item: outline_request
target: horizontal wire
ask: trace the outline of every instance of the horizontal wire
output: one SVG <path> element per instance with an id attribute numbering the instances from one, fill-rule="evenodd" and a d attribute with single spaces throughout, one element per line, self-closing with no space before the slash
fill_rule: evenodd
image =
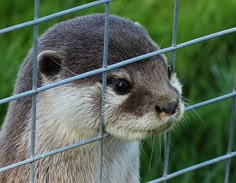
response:
<path id="1" fill-rule="evenodd" d="M 66 146 L 56 149 L 53 150 L 45 153 L 39 154 L 41 155 L 36 155 L 32 158 L 27 159 L 10 165 L 0 168 L 0 173 L 8 170 L 11 169 L 36 161 L 46 157 L 66 151 L 70 150 L 77 147 L 91 143 L 102 139 L 110 135 L 108 134 L 104 134 L 103 136 L 99 136 L 88 139 L 74 144 L 69 144 L 71 145 Z"/>
<path id="2" fill-rule="evenodd" d="M 236 32 L 236 28 L 233 28 L 223 31 L 215 33 L 192 40 L 173 46 L 156 51 L 146 54 L 136 57 L 122 61 L 118 63 L 107 66 L 107 68 L 101 68 L 97 69 L 84 73 L 62 80 L 46 85 L 36 89 L 37 90 L 31 90 L 12 96 L 4 98 L 5 99 L 0 99 L 0 104 L 8 102 L 13 100 L 40 92 L 47 90 L 51 88 L 59 86 L 73 81 L 81 79 L 87 77 L 105 72 L 124 66 L 128 64 L 134 63 L 150 57 L 168 52 L 185 47 L 190 45 L 195 44 L 201 41 L 205 41 L 209 39 L 215 38 L 215 37 L 224 35 L 229 33 Z"/>
<path id="3" fill-rule="evenodd" d="M 52 151 L 38 155 L 33 158 L 28 159 L 11 165 L 1 168 L 0 167 L 0 172 L 6 171 L 6 170 L 20 166 L 37 160 L 41 159 L 45 157 L 50 156 L 54 154 L 59 153 L 63 151 L 71 149 L 82 145 L 87 144 L 101 139 L 104 137 L 95 137 L 79 143 L 75 144 L 74 144 L 57 149 L 54 151 Z M 206 105 L 224 100 L 228 98 L 236 96 L 236 92 L 232 92 L 232 93 L 227 94 L 219 97 L 195 104 L 191 106 L 186 107 L 185 110 L 190 110 Z"/>
<path id="4" fill-rule="evenodd" d="M 100 1 L 96 1 L 79 6 L 62 11 L 39 18 L 38 19 L 29 21 L 12 26 L 6 28 L 0 29 L 0 34 L 6 33 L 9 32 L 26 27 L 41 23 L 42 22 L 48 21 L 48 20 L 62 16 L 73 13 L 73 12 L 77 12 L 77 11 L 89 8 L 103 4 L 112 1 L 110 0 L 98 0 Z"/>
<path id="5" fill-rule="evenodd" d="M 210 160 L 205 161 L 201 163 L 191 166 L 169 174 L 164 177 L 159 178 L 148 182 L 146 183 L 157 183 L 165 181 L 178 176 L 194 170 L 216 163 L 227 159 L 232 158 L 236 156 L 236 151 L 234 151 L 234 152 L 226 154 Z"/>
<path id="6" fill-rule="evenodd" d="M 23 97 L 35 94 L 49 89 L 55 87 L 80 79 L 97 74 L 103 73 L 116 68 L 124 66 L 131 63 L 137 62 L 150 57 L 164 53 L 183 48 L 194 44 L 214 38 L 225 35 L 231 33 L 236 32 L 236 27 L 231 28 L 211 34 L 204 36 L 188 41 L 182 43 L 174 46 L 169 47 L 156 51 L 120 62 L 109 66 L 106 68 L 102 68 L 87 72 L 67 79 L 63 80 L 38 88 L 34 90 L 30 90 L 16 95 L 4 98 L 0 100 L 0 104 L 8 102 Z M 84 9 L 110 2 L 110 0 L 100 0 L 79 6 L 63 11 L 52 14 L 38 19 L 26 22 L 12 26 L 6 28 L 0 29 L 0 34 L 6 33 L 12 31 L 37 24 L 58 17 L 78 11 Z M 0 172 L 1 172 L 39 160 L 43 158 L 75 148 L 80 146 L 100 140 L 107 136 L 107 135 L 92 138 L 73 144 L 56 149 L 33 157 L 4 167 L 0 168 Z M 216 163 L 220 161 L 228 159 L 236 156 L 236 152 L 232 152 L 227 154 L 189 167 L 167 175 L 158 179 L 148 182 L 149 183 L 155 183 L 164 181 L 180 175 L 200 168 L 208 165 Z M 186 107 L 185 110 L 190 110 L 210 104 L 224 100 L 228 98 L 236 96 L 235 90 L 234 92 L 224 95 L 202 102 Z"/>
<path id="7" fill-rule="evenodd" d="M 230 93 L 214 98 L 201 102 L 198 103 L 190 106 L 186 107 L 185 108 L 186 111 L 201 107 L 206 105 L 218 102 L 226 99 L 231 98 L 235 96 L 236 96 L 236 91 L 232 91 L 234 92 Z"/>

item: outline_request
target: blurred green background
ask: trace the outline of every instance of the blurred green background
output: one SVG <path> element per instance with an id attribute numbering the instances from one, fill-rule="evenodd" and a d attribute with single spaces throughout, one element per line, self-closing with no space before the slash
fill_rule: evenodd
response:
<path id="1" fill-rule="evenodd" d="M 184 48 L 177 51 L 177 58 L 176 69 L 181 82 L 183 83 L 183 96 L 186 98 L 189 105 L 228 93 L 232 91 L 236 68 L 236 32 L 222 37 L 220 37 Z M 203 107 L 186 113 L 183 122 L 171 131 L 171 150 L 169 168 L 169 172 L 173 172 L 218 156 L 224 154 L 227 150 L 229 125 L 230 119 L 232 100 L 229 99 L 224 101 Z M 221 1 L 217 0 L 200 0 L 196 1 L 190 0 L 181 0 L 179 3 L 179 17 L 177 42 L 179 43 L 215 32 L 236 26 L 235 16 L 236 18 L 236 0 Z M 171 45 L 174 1 L 158 0 L 138 0 L 134 1 L 122 0 L 114 0 L 111 4 L 111 13 L 116 14 L 131 19 L 140 23 L 145 27 L 153 39 L 163 48 Z M 0 35 L 0 99 L 11 95 L 19 66 L 32 45 L 33 39 L 33 27 L 27 27 L 22 29 Z M 141 144 L 141 178 L 142 182 L 149 181 L 162 175 L 164 154 L 164 135 L 144 140 Z M 0 28 L 4 28 L 19 23 L 33 19 L 33 1 L 23 0 L 19 1 L 11 0 L 0 1 Z M 210 183 L 208 182 L 220 183 L 224 181 L 225 166 L 225 162 L 221 162 L 216 164 L 182 175 L 169 181 L 175 183 Z M 45 16 L 55 12 L 83 4 L 90 1 L 81 0 L 51 1 L 41 0 L 40 11 L 40 16 Z M 99 6 L 54 19 L 40 24 L 40 34 L 57 22 L 70 18 L 86 14 L 104 11 L 104 6 Z M 231 167 L 230 182 L 236 182 L 236 161 L 234 157 L 231 163 Z M 2 122 L 6 113 L 7 104 L 0 105 L 0 123 Z M 170 52 L 166 55 L 170 59 Z"/>

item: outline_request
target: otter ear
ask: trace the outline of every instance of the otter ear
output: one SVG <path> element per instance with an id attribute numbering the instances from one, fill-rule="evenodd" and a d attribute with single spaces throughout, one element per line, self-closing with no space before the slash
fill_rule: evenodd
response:
<path id="1" fill-rule="evenodd" d="M 38 55 L 38 66 L 39 72 L 46 76 L 46 77 L 50 77 L 54 76 L 60 72 L 62 66 L 63 57 L 56 52 L 54 51 L 47 50 L 42 52 Z"/>

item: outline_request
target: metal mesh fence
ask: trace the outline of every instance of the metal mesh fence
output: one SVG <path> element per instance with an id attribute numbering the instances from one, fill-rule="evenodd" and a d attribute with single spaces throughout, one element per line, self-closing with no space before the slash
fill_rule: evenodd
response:
<path id="1" fill-rule="evenodd" d="M 6 171 L 10 169 L 15 168 L 22 165 L 29 164 L 31 165 L 31 182 L 34 182 L 34 162 L 43 158 L 84 145 L 95 141 L 99 141 L 99 155 L 98 178 L 98 182 L 102 183 L 102 172 L 103 140 L 106 136 L 103 132 L 103 127 L 104 117 L 102 112 L 100 116 L 100 125 L 99 136 L 85 140 L 75 144 L 71 144 L 39 155 L 35 155 L 35 143 L 36 105 L 37 94 L 48 89 L 96 74 L 102 73 L 102 96 L 101 109 L 104 109 L 104 100 L 106 88 L 106 72 L 113 69 L 124 66 L 128 64 L 141 61 L 146 58 L 168 52 L 171 52 L 172 57 L 171 58 L 172 69 L 175 70 L 176 50 L 185 47 L 204 41 L 231 33 L 236 32 L 236 27 L 218 32 L 214 33 L 178 44 L 176 43 L 177 33 L 178 11 L 178 0 L 175 0 L 172 42 L 171 46 L 166 48 L 120 62 L 112 65 L 108 65 L 107 54 L 108 56 L 108 41 L 109 37 L 108 33 L 109 21 L 109 8 L 110 0 L 100 0 L 55 13 L 44 17 L 39 18 L 39 6 L 40 8 L 39 0 L 35 0 L 34 20 L 15 25 L 7 28 L 0 29 L 0 34 L 2 34 L 29 26 L 34 26 L 34 46 L 33 51 L 34 51 L 33 74 L 32 90 L 27 91 L 16 95 L 5 98 L 0 100 L 0 104 L 6 103 L 19 98 L 31 95 L 32 97 L 32 114 L 31 137 L 31 158 L 0 168 L 0 172 Z M 49 20 L 58 17 L 91 7 L 102 5 L 105 5 L 105 20 L 104 43 L 103 64 L 102 68 L 87 72 L 79 75 L 37 88 L 37 64 L 38 42 L 38 24 Z M 157 179 L 150 181 L 149 183 L 163 182 L 180 175 L 221 161 L 226 160 L 225 183 L 229 183 L 230 167 L 230 159 L 236 156 L 236 151 L 232 151 L 235 118 L 236 114 L 236 82 L 235 80 L 234 89 L 231 93 L 208 100 L 185 108 L 185 110 L 190 110 L 214 103 L 228 98 L 232 98 L 232 107 L 229 137 L 228 149 L 226 154 L 186 168 L 172 173 L 168 173 L 169 156 L 170 148 L 170 135 L 168 132 L 165 144 L 165 152 L 163 176 Z"/>

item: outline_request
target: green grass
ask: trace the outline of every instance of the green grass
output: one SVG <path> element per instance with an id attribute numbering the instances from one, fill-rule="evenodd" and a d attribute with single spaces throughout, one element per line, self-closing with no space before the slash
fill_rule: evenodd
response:
<path id="1" fill-rule="evenodd" d="M 187 98 L 189 105 L 228 93 L 232 91 L 236 68 L 236 57 L 235 53 L 236 47 L 236 33 L 228 35 L 190 46 L 177 51 L 177 58 L 176 69 L 179 77 L 183 84 L 183 96 Z M 181 125 L 171 132 L 171 151 L 169 172 L 173 172 L 192 165 L 215 157 L 223 154 L 227 151 L 228 133 L 232 100 L 229 99 L 224 101 L 197 109 L 186 114 L 186 118 Z M 235 18 L 236 16 L 236 1 L 222 1 L 212 0 L 206 1 L 204 0 L 194 1 L 183 0 L 179 2 L 179 17 L 177 42 L 179 43 L 215 32 L 236 26 Z M 139 22 L 147 29 L 153 39 L 162 47 L 168 47 L 171 43 L 173 16 L 173 1 L 155 0 L 140 1 L 114 0 L 111 4 L 111 13 L 119 15 Z M 0 99 L 11 95 L 19 66 L 32 45 L 33 35 L 33 27 L 28 27 L 23 29 L 0 35 Z M 156 137 L 144 140 L 142 144 L 141 167 L 142 182 L 156 178 L 162 174 L 164 154 L 163 149 L 163 138 Z M 28 1 L 24 0 L 18 1 L 9 0 L 7 1 L 0 1 L 0 28 L 2 28 L 33 19 L 33 1 Z M 224 181 L 225 162 L 221 162 L 180 176 L 167 182 L 194 183 L 210 183 L 208 182 L 220 183 Z M 73 7 L 88 1 L 80 1 L 72 0 L 51 2 L 42 0 L 40 8 L 40 16 L 44 16 L 62 10 Z M 40 24 L 40 34 L 57 22 L 73 17 L 85 14 L 99 12 L 103 12 L 104 7 L 100 6 L 68 15 Z M 234 166 L 236 163 L 235 158 L 232 161 L 230 182 L 236 182 L 236 170 Z M 2 122 L 6 113 L 7 104 L 0 105 L 0 122 Z M 166 55 L 170 59 L 170 52 Z"/>

